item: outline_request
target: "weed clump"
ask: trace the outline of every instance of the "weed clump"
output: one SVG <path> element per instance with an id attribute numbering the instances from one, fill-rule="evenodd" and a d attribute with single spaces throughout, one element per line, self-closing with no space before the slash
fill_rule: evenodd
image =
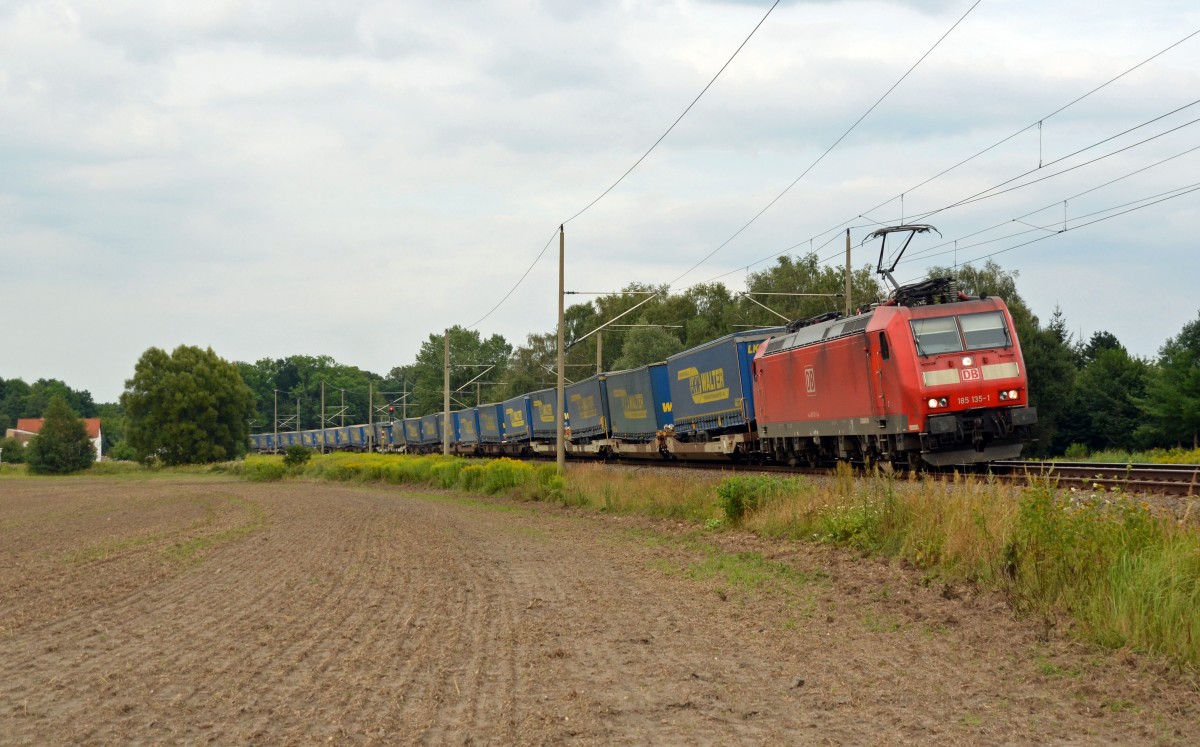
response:
<path id="1" fill-rule="evenodd" d="M 284 465 L 289 468 L 296 469 L 302 468 L 311 458 L 312 454 L 311 450 L 304 446 L 299 444 L 293 444 L 286 449 L 283 459 Z"/>
<path id="2" fill-rule="evenodd" d="M 280 458 L 272 456 L 259 456 L 251 455 L 244 459 L 238 472 L 241 477 L 250 481 L 263 482 L 282 480 L 289 470 Z"/>
<path id="3" fill-rule="evenodd" d="M 801 484 L 798 479 L 784 479 L 763 475 L 747 475 L 727 478 L 717 486 L 717 496 L 726 520 L 732 525 L 739 525 L 748 514 L 755 512 L 772 502 L 798 490 Z"/>

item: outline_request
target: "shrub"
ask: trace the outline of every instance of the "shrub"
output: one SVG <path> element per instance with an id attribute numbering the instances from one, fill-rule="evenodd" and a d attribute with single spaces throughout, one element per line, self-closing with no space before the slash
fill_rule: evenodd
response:
<path id="1" fill-rule="evenodd" d="M 1081 443 L 1072 443 L 1066 448 L 1064 455 L 1067 459 L 1076 460 L 1084 460 L 1088 458 L 1089 454 L 1089 450 L 1087 446 Z"/>
<path id="2" fill-rule="evenodd" d="M 304 446 L 299 444 L 293 444 L 286 449 L 283 459 L 283 464 L 289 468 L 298 469 L 303 467 L 310 459 L 312 455 L 311 450 Z"/>
<path id="3" fill-rule="evenodd" d="M 0 442 L 0 462 L 7 464 L 19 464 L 25 462 L 25 446 L 22 442 L 15 438 L 2 438 Z"/>
<path id="4" fill-rule="evenodd" d="M 106 452 L 106 456 L 111 460 L 124 461 L 137 461 L 137 455 L 136 450 L 125 440 L 123 439 L 113 444 Z"/>

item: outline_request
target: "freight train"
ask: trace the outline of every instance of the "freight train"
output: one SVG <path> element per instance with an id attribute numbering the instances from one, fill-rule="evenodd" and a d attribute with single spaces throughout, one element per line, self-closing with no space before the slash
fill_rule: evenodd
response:
<path id="1" fill-rule="evenodd" d="M 731 334 L 638 369 L 601 373 L 566 386 L 566 452 L 572 456 L 633 459 L 741 460 L 818 465 L 844 460 L 921 468 L 976 464 L 1016 458 L 1030 438 L 1038 416 L 1029 403 L 1025 367 L 1011 315 L 1000 297 L 971 298 L 956 290 L 950 278 L 938 278 L 900 288 L 890 276 L 904 249 L 884 268 L 884 247 L 890 234 L 905 230 L 912 237 L 933 227 L 909 225 L 882 229 L 871 235 L 882 239 L 879 268 L 894 288 L 888 299 L 849 316 L 832 313 L 775 327 Z M 390 422 L 251 436 L 252 450 L 271 451 L 294 444 L 327 449 L 373 449 L 414 453 L 441 452 L 447 435 L 452 453 L 497 456 L 552 455 L 556 452 L 557 390 L 546 389 L 498 402 L 451 412 L 449 434 L 442 413 Z"/>

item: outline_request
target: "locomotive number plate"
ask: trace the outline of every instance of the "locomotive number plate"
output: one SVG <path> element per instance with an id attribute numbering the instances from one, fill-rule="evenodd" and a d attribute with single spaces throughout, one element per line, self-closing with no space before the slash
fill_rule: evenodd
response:
<path id="1" fill-rule="evenodd" d="M 961 381 L 978 381 L 982 380 L 982 374 L 979 368 L 964 368 L 960 370 Z"/>

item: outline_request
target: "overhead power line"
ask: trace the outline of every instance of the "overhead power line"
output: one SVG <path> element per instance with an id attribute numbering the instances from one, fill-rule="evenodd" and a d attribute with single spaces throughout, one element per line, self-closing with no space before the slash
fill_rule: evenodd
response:
<path id="1" fill-rule="evenodd" d="M 611 192 L 643 162 L 672 131 L 716 81 L 750 40 L 782 0 L 776 0 L 748 35 L 708 83 L 666 130 L 616 181 L 590 202 L 562 223 L 559 228 L 572 221 L 591 208 Z M 553 241 L 553 235 L 515 284 L 496 305 L 477 321 L 468 328 L 475 328 L 493 314 L 517 289 L 541 259 Z"/>

